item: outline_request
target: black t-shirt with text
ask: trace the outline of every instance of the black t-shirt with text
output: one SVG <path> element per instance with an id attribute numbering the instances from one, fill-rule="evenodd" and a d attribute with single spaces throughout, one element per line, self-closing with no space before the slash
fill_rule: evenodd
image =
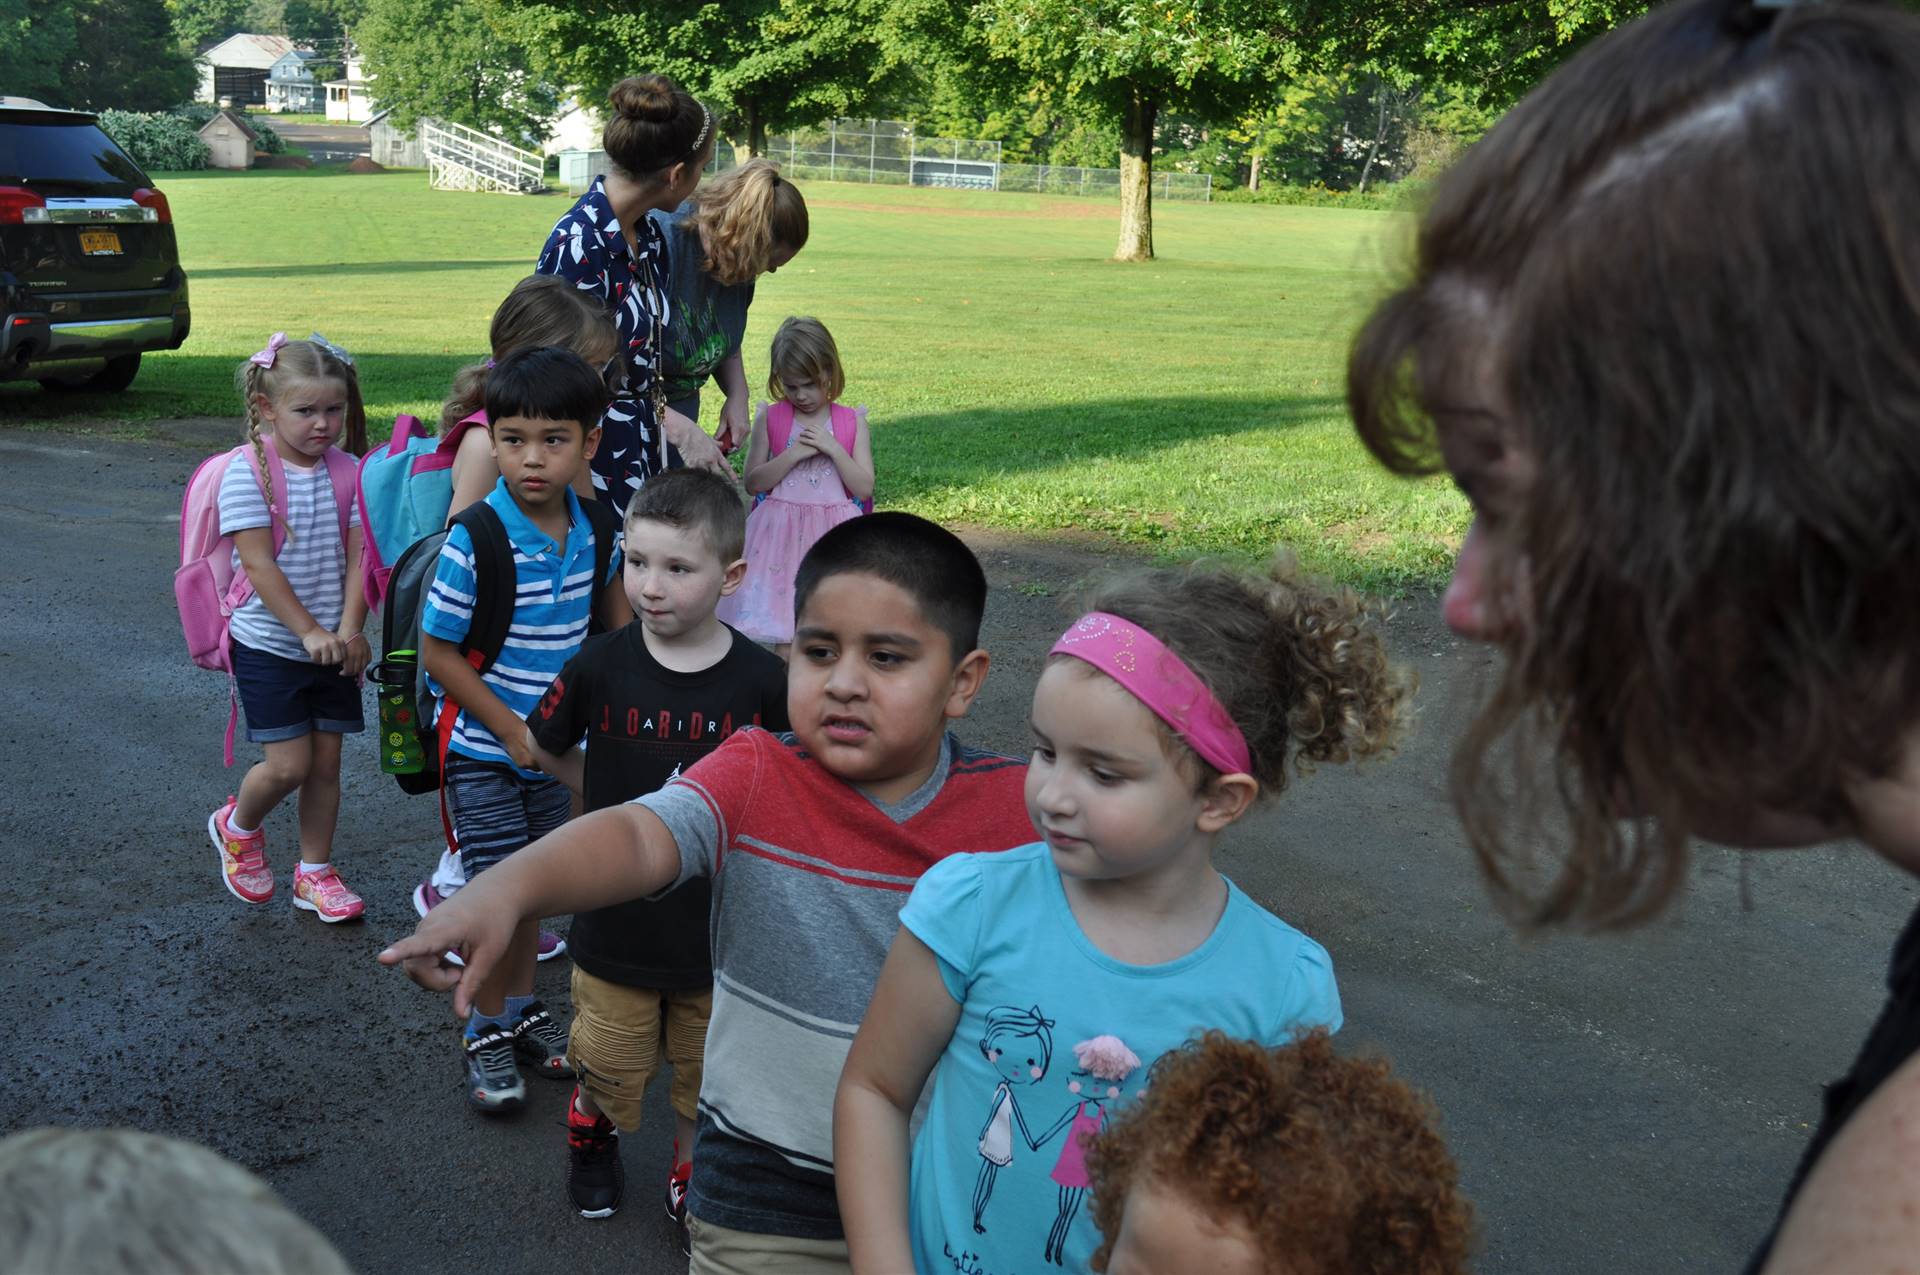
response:
<path id="1" fill-rule="evenodd" d="M 734 630 L 732 647 L 718 663 L 695 673 L 664 668 L 648 649 L 640 620 L 615 632 L 589 637 L 527 719 L 535 740 L 545 751 L 562 754 L 585 738 L 584 799 L 588 812 L 616 805 L 659 789 L 743 726 L 787 731 L 786 667 L 780 659 Z M 703 877 L 692 879 L 655 901 L 637 900 L 575 916 L 569 936 L 570 955 L 585 972 L 621 985 L 676 990 L 709 985 L 711 884 Z"/>

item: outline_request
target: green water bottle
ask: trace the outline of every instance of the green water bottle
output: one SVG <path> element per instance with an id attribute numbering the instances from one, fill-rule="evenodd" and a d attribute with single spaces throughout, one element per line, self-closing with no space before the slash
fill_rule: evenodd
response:
<path id="1" fill-rule="evenodd" d="M 418 656 L 412 649 L 386 652 L 385 658 L 368 671 L 377 688 L 379 762 L 383 772 L 396 775 L 418 774 L 424 770 L 426 763 L 418 716 L 417 688 Z"/>

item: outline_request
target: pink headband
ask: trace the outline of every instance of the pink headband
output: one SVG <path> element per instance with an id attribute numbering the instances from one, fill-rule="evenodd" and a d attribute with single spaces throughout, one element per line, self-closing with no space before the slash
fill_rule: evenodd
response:
<path id="1" fill-rule="evenodd" d="M 1247 741 L 1226 710 L 1191 668 L 1152 634 L 1119 616 L 1095 611 L 1082 616 L 1057 640 L 1050 653 L 1079 658 L 1113 679 L 1183 738 L 1199 756 L 1225 774 L 1250 773 L 1251 759 Z"/>
<path id="2" fill-rule="evenodd" d="M 249 357 L 249 362 L 264 369 L 271 369 L 275 363 L 278 351 L 289 343 L 284 332 L 275 332 L 269 339 L 265 348 Z"/>

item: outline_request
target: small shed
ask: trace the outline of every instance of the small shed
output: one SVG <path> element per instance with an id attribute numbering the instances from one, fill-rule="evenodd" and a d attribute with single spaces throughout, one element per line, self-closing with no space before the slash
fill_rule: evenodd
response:
<path id="1" fill-rule="evenodd" d="M 393 123 L 390 110 L 380 110 L 368 122 L 370 157 L 385 168 L 426 168 L 428 164 L 424 144 L 416 132 L 411 134 L 404 132 Z"/>
<path id="2" fill-rule="evenodd" d="M 248 124 L 228 110 L 222 109 L 197 131 L 209 149 L 209 166 L 213 168 L 242 170 L 252 167 L 256 157 L 257 134 Z"/>

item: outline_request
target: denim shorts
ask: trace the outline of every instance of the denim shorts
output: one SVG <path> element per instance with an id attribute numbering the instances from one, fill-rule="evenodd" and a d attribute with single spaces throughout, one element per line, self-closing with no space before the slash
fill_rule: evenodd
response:
<path id="1" fill-rule="evenodd" d="M 246 716 L 246 739 L 255 742 L 283 742 L 317 731 L 341 734 L 358 733 L 364 730 L 361 688 L 357 679 L 343 676 L 337 666 L 320 665 L 255 649 L 234 640 L 231 646 L 231 658 L 240 702 Z"/>
<path id="2" fill-rule="evenodd" d="M 449 752 L 443 768 L 443 795 L 456 846 L 469 881 L 513 852 L 558 829 L 571 815 L 571 793 L 560 780 L 551 777 L 525 778 L 509 765 L 486 762 Z"/>

